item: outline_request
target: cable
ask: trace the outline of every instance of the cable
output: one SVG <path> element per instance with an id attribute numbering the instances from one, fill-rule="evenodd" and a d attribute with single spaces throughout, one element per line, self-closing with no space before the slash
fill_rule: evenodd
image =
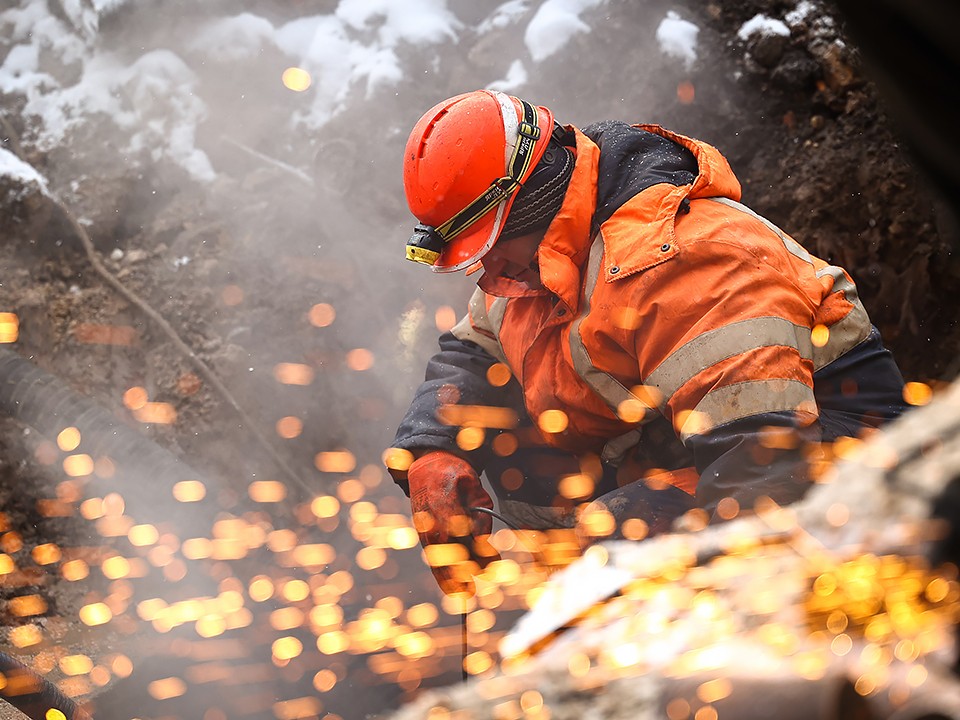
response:
<path id="1" fill-rule="evenodd" d="M 468 511 L 473 512 L 477 512 L 489 515 L 499 520 L 516 533 L 538 564 L 544 567 L 548 565 L 539 547 L 533 545 L 529 543 L 521 528 L 506 518 L 502 515 L 491 509 L 483 507 L 467 507 Z"/>
<path id="2" fill-rule="evenodd" d="M 15 683 L 25 691 L 15 694 L 9 692 L 10 688 L 3 688 L 8 692 L 0 691 L 0 699 L 20 711 L 23 715 L 31 720 L 46 720 L 55 716 L 65 717 L 71 720 L 93 720 L 91 716 L 73 699 L 64 694 L 58 686 L 47 678 L 34 670 L 17 658 L 0 650 L 0 675 L 9 678 L 18 678 L 24 682 Z"/>
<path id="3" fill-rule="evenodd" d="M 465 666 L 465 662 L 468 651 L 468 640 L 467 617 L 466 605 L 464 605 L 464 609 L 461 614 L 461 672 L 462 682 L 467 682 L 468 678 L 468 673 Z"/>
<path id="4" fill-rule="evenodd" d="M 536 562 L 545 568 L 547 564 L 539 548 L 528 543 L 520 527 L 492 509 L 472 506 L 466 509 L 470 512 L 486 514 L 500 521 L 517 534 L 524 543 Z M 461 618 L 461 675 L 463 683 L 468 681 L 468 674 L 465 664 L 468 651 L 468 633 L 466 604 L 460 614 Z"/>
<path id="5" fill-rule="evenodd" d="M 501 521 L 511 529 L 517 531 L 521 529 L 502 515 L 491 509 L 483 507 L 469 507 L 468 510 L 472 512 L 478 512 L 489 515 Z"/>

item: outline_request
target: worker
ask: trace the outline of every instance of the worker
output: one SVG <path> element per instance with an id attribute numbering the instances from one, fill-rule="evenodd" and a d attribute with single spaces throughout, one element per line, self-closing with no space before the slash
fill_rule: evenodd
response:
<path id="1" fill-rule="evenodd" d="M 493 499 L 479 480 L 484 471 L 501 515 L 513 526 L 535 529 L 578 527 L 588 536 L 640 538 L 671 530 L 685 516 L 716 523 L 751 511 L 762 497 L 784 505 L 800 499 L 815 480 L 817 459 L 836 438 L 860 436 L 903 412 L 903 377 L 867 315 L 848 272 L 814 256 L 778 227 L 740 203 L 741 187 L 725 158 L 712 145 L 653 126 L 604 121 L 581 128 L 556 123 L 550 109 L 499 92 L 480 90 L 448 98 L 425 113 L 412 130 L 405 148 L 403 175 L 408 206 L 419 221 L 407 246 L 407 257 L 438 272 L 482 272 L 464 318 L 444 335 L 386 456 L 391 473 L 410 499 L 415 525 L 426 550 L 437 544 L 464 543 L 472 559 L 471 574 L 497 556 L 485 540 L 492 530 Z M 471 578 L 448 565 L 431 563 L 444 592 L 468 591 Z M 583 529 L 585 509 L 600 510 L 611 521 Z"/>

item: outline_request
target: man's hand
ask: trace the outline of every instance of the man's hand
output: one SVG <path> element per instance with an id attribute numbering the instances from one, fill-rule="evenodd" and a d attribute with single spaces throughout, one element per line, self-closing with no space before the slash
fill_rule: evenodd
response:
<path id="1" fill-rule="evenodd" d="M 477 571 L 499 557 L 485 538 L 492 532 L 492 517 L 485 513 L 468 511 L 470 507 L 493 509 L 493 501 L 481 485 L 478 475 L 471 465 L 460 457 L 444 451 L 433 451 L 415 460 L 407 470 L 414 525 L 418 533 L 433 574 L 444 593 L 474 592 L 473 574 Z"/>

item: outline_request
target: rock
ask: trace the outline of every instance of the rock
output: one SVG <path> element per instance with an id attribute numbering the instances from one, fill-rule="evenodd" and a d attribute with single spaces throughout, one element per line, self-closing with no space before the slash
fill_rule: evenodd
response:
<path id="1" fill-rule="evenodd" d="M 748 49 L 754 60 L 763 67 L 772 68 L 777 65 L 783 56 L 791 40 L 788 36 L 772 33 L 756 33 L 751 39 Z"/>
<path id="2" fill-rule="evenodd" d="M 771 72 L 771 79 L 777 84 L 783 87 L 802 88 L 812 84 L 818 73 L 818 67 L 816 61 L 804 52 L 792 50 L 786 52 Z"/>
<path id="3" fill-rule="evenodd" d="M 150 253 L 145 250 L 139 248 L 135 248 L 128 251 L 124 259 L 127 265 L 132 265 L 144 262 L 149 259 Z"/>

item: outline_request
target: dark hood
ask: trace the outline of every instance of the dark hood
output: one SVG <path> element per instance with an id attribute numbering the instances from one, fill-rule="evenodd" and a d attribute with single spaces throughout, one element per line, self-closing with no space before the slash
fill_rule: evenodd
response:
<path id="1" fill-rule="evenodd" d="M 600 148 L 597 203 L 593 223 L 594 230 L 612 216 L 615 211 L 630 199 L 649 187 L 661 183 L 668 183 L 678 186 L 691 183 L 700 171 L 692 152 L 667 138 L 632 126 L 622 121 L 602 121 L 588 126 L 581 131 Z"/>

